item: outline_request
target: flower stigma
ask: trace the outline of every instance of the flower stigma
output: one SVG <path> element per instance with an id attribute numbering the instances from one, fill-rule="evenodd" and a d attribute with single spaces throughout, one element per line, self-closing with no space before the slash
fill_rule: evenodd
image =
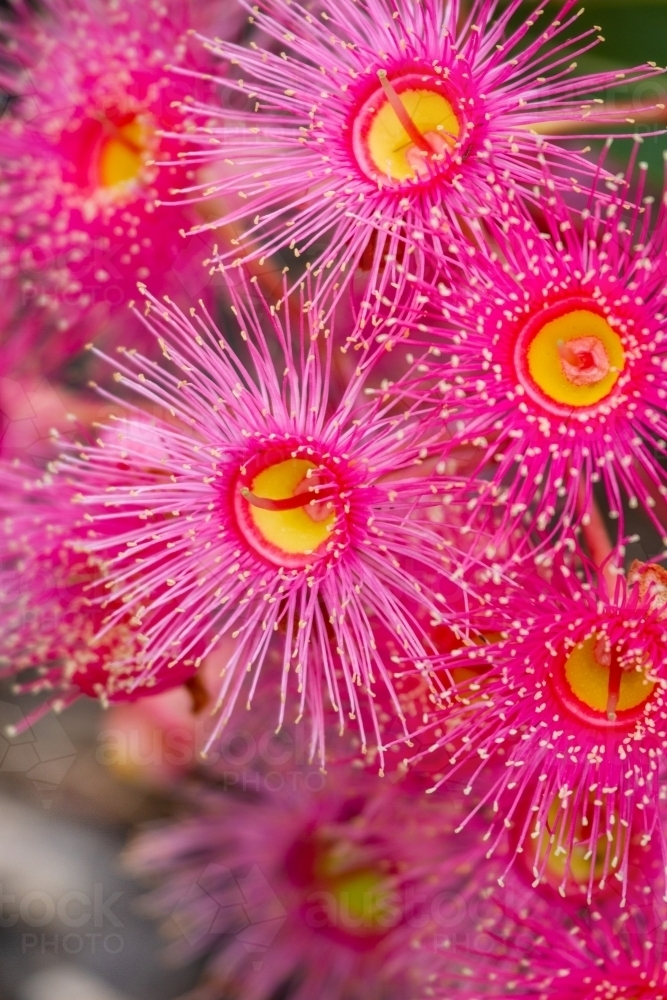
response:
<path id="1" fill-rule="evenodd" d="M 369 97 L 356 117 L 353 126 L 353 147 L 358 162 L 365 174 L 371 178 L 396 185 L 427 180 L 437 173 L 439 165 L 448 161 L 461 133 L 461 123 L 450 100 L 441 90 L 441 82 L 415 73 L 390 80 L 385 70 L 378 70 L 380 88 Z"/>
<path id="2" fill-rule="evenodd" d="M 297 563 L 306 564 L 325 552 L 337 519 L 334 498 L 337 492 L 330 476 L 321 467 L 306 459 L 289 458 L 267 466 L 257 473 L 249 484 L 239 483 L 236 499 L 236 513 L 243 533 L 252 546 L 263 555 L 280 564 L 284 563 L 286 557 L 290 565 Z"/>
<path id="3" fill-rule="evenodd" d="M 601 402 L 610 394 L 625 366 L 626 360 L 623 342 L 619 334 L 601 314 L 589 308 L 581 308 L 578 303 L 575 308 L 547 310 L 546 323 L 543 315 L 536 317 L 528 324 L 519 337 L 515 351 L 515 362 L 519 379 L 528 393 L 546 406 L 554 410 L 591 407 Z"/>
<path id="4" fill-rule="evenodd" d="M 591 723 L 624 724 L 623 714 L 641 708 L 650 698 L 656 686 L 647 674 L 646 665 L 637 654 L 629 651 L 624 655 L 617 645 L 612 647 L 608 637 L 604 632 L 599 632 L 578 643 L 569 653 L 564 662 L 560 687 L 568 707 Z"/>

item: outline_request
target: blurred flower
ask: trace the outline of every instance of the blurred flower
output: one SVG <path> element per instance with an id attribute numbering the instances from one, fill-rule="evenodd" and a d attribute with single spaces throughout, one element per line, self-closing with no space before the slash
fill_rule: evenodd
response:
<path id="1" fill-rule="evenodd" d="M 120 780 L 172 793 L 178 782 L 203 765 L 202 753 L 214 724 L 207 709 L 211 703 L 210 694 L 233 646 L 232 639 L 220 643 L 185 684 L 159 693 L 151 697 L 111 704 L 101 723 L 97 760 L 112 769 Z M 230 774 L 236 759 L 233 744 L 236 732 L 228 730 L 223 741 L 216 746 L 215 751 L 206 755 L 206 764 L 221 758 Z M 264 703 L 270 703 L 277 694 L 276 690 L 262 692 Z M 243 738 L 246 734 L 242 720 L 239 725 Z M 242 745 L 240 756 L 244 757 L 248 749 Z M 266 731 L 271 732 L 270 722 Z"/>
<path id="2" fill-rule="evenodd" d="M 73 545 L 90 531 L 71 501 L 71 492 L 63 483 L 46 478 L 39 482 L 31 482 L 24 470 L 3 466 L 0 471 L 3 488 L 2 513 L 2 569 L 0 576 L 3 612 L 0 622 L 0 636 L 2 643 L 2 677 L 18 678 L 27 671 L 33 675 L 15 684 L 17 693 L 47 694 L 47 698 L 24 719 L 27 728 L 52 707 L 59 712 L 83 695 L 99 699 L 105 705 L 118 701 L 132 701 L 190 681 L 195 672 L 195 658 L 183 659 L 158 673 L 147 673 L 140 656 L 144 638 L 121 599 L 109 593 L 109 582 L 101 561 L 75 551 Z"/>
<path id="3" fill-rule="evenodd" d="M 276 794 L 257 775 L 256 791 L 243 797 L 213 790 L 201 795 L 195 816 L 141 835 L 130 848 L 128 859 L 136 874 L 153 876 L 161 883 L 146 901 L 150 914 L 168 919 L 165 928 L 175 939 L 172 949 L 181 960 L 207 953 L 206 973 L 212 998 L 230 988 L 248 1000 L 263 1000 L 285 987 L 292 998 L 404 998 L 419 975 L 411 945 L 413 935 L 445 928 L 463 933 L 467 925 L 466 886 L 480 850 L 480 842 L 464 844 L 450 837 L 459 804 L 413 797 L 367 773 L 336 766 L 325 775 L 315 770 L 294 771 L 292 784 Z"/>
<path id="4" fill-rule="evenodd" d="M 275 714 L 282 723 L 288 700 L 312 718 L 314 744 L 323 752 L 326 707 L 331 703 L 342 728 L 347 714 L 358 721 L 363 744 L 367 742 L 365 715 L 370 711 L 372 736 L 379 742 L 374 703 L 376 689 L 387 690 L 395 713 L 402 715 L 392 690 L 391 669 L 377 649 L 375 630 L 386 627 L 412 662 L 424 660 L 423 629 L 412 612 L 415 600 L 436 611 L 446 600 L 442 592 L 452 578 L 462 588 L 465 559 L 424 514 L 431 507 L 447 505 L 450 490 L 461 487 L 449 477 L 421 474 L 422 432 L 419 407 L 400 408 L 400 388 L 366 397 L 373 358 L 360 356 L 349 382 L 332 401 L 329 396 L 334 332 L 318 335 L 311 313 L 302 312 L 293 325 L 263 303 L 255 304 L 253 285 L 230 289 L 243 338 L 237 354 L 205 313 L 186 315 L 149 297 L 149 322 L 176 373 L 166 371 L 131 351 L 115 378 L 172 417 L 174 424 L 156 420 L 151 437 L 137 420 L 123 419 L 107 431 L 102 447 L 85 448 L 62 466 L 75 480 L 84 509 L 107 507 L 109 514 L 91 513 L 92 525 L 113 518 L 118 529 L 85 543 L 90 555 L 106 557 L 110 581 L 123 597 L 123 607 L 112 620 L 129 612 L 154 619 L 142 625 L 147 670 L 166 659 L 189 657 L 193 646 L 212 631 L 209 649 L 225 634 L 236 640 L 218 696 L 221 729 L 244 687 L 251 701 L 267 655 L 273 649 L 282 678 L 281 703 Z M 164 613 L 165 602 L 177 603 L 172 613 Z"/>
<path id="5" fill-rule="evenodd" d="M 264 48 L 202 39 L 207 49 L 230 65 L 231 73 L 216 81 L 230 94 L 229 107 L 217 108 L 194 97 L 183 104 L 186 113 L 203 120 L 183 158 L 193 166 L 211 168 L 199 182 L 173 186 L 178 206 L 214 197 L 227 200 L 216 219 L 190 228 L 196 233 L 225 224 L 237 226 L 236 246 L 218 253 L 220 267 L 286 250 L 310 257 L 310 273 L 321 277 L 319 294 L 337 290 L 363 264 L 372 288 L 395 300 L 405 282 L 390 264 L 398 259 L 420 274 L 425 269 L 421 249 L 428 231 L 442 253 L 461 253 L 482 216 L 513 214 L 513 186 L 527 194 L 541 181 L 539 159 L 546 155 L 560 176 L 590 174 L 593 168 L 581 155 L 569 152 L 536 135 L 534 126 L 557 119 L 586 120 L 590 125 L 627 120 L 627 108 L 618 114 L 582 97 L 656 74 L 648 64 L 623 75 L 613 71 L 573 78 L 574 60 L 599 42 L 595 27 L 572 37 L 575 0 L 561 0 L 555 20 L 534 38 L 528 33 L 544 11 L 514 0 L 500 12 L 498 0 L 476 0 L 467 16 L 458 2 L 397 3 L 393 0 L 321 0 L 315 11 L 285 0 L 266 0 L 252 8 L 252 20 L 270 41 Z M 522 11 L 527 16 L 513 29 L 511 19 Z M 363 308 L 372 309 L 370 294 Z"/>
<path id="6" fill-rule="evenodd" d="M 197 64 L 181 38 L 190 23 L 185 0 L 156 1 L 50 0 L 39 16 L 21 1 L 14 7 L 15 17 L 2 23 L 7 36 L 0 82 L 13 98 L 0 124 L 0 230 L 3 246 L 0 256 L 0 277 L 17 292 L 12 323 L 5 326 L 2 342 L 4 372 L 39 366 L 43 373 L 74 353 L 111 318 L 128 325 L 127 301 L 135 296 L 137 281 L 151 278 L 156 289 L 178 295 L 188 274 L 191 294 L 205 281 L 197 260 L 199 247 L 184 243 L 178 230 L 191 226 L 194 218 L 188 210 L 158 207 L 170 186 L 193 176 L 185 165 L 158 169 L 159 162 L 174 159 L 185 146 L 182 117 L 173 106 L 192 88 L 163 67 L 167 61 L 193 67 Z M 172 138 L 163 138 L 160 130 L 170 130 Z M 140 324 L 134 324 L 134 336 L 141 334 Z"/>

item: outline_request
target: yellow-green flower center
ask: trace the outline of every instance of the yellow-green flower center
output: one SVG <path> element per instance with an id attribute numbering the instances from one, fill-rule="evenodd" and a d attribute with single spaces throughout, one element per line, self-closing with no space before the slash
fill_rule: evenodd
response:
<path id="1" fill-rule="evenodd" d="M 361 870 L 347 873 L 328 884 L 332 904 L 329 908 L 329 915 L 333 923 L 342 930 L 354 933 L 369 933 L 386 931 L 397 919 L 394 895 L 388 888 L 386 880 L 380 873 L 372 870 Z"/>
<path id="2" fill-rule="evenodd" d="M 612 653 L 606 653 L 604 637 L 590 636 L 571 651 L 565 663 L 564 672 L 567 683 L 575 697 L 587 707 L 602 714 L 616 713 L 631 710 L 645 703 L 650 697 L 655 687 L 643 670 L 622 669 L 616 663 Z M 614 706 L 609 705 L 614 699 Z"/>
<path id="3" fill-rule="evenodd" d="M 299 459 L 289 459 L 265 469 L 255 477 L 252 483 L 252 492 L 255 496 L 272 500 L 284 500 L 300 495 L 313 494 L 310 504 L 291 509 L 277 511 L 265 509 L 251 505 L 250 514 L 253 522 L 264 539 L 282 551 L 291 554 L 311 554 L 328 540 L 335 517 L 330 500 L 317 503 L 316 478 L 311 476 L 318 468 L 310 461 Z"/>
<path id="4" fill-rule="evenodd" d="M 656 682 L 651 678 L 650 666 L 640 649 L 621 648 L 615 639 L 614 644 L 602 628 L 599 633 L 592 634 L 568 648 L 551 675 L 554 692 L 565 708 L 582 722 L 596 728 L 632 726 L 644 711 L 656 688 Z"/>
<path id="5" fill-rule="evenodd" d="M 628 831 L 617 822 L 611 825 L 613 832 L 611 841 L 607 838 L 606 827 L 591 845 L 591 818 L 581 817 L 575 818 L 558 797 L 551 805 L 545 825 L 540 830 L 536 827 L 524 846 L 526 853 L 524 860 L 534 876 L 540 871 L 543 881 L 567 895 L 587 892 L 590 884 L 599 884 L 605 875 L 606 868 L 612 866 L 612 860 L 623 856 Z"/>
<path id="6" fill-rule="evenodd" d="M 363 849 L 356 849 L 346 842 L 334 841 L 327 844 L 325 840 L 317 849 L 314 870 L 314 879 L 319 891 L 324 894 L 326 914 L 333 928 L 355 936 L 372 936 L 384 933 L 401 921 L 402 911 L 398 897 L 386 872 L 367 858 Z"/>
<path id="7" fill-rule="evenodd" d="M 100 146 L 97 164 L 98 183 L 103 188 L 110 189 L 131 184 L 139 179 L 153 144 L 154 131 L 143 117 L 137 116 L 122 125 L 116 125 L 108 121 L 105 122 L 105 133 Z"/>

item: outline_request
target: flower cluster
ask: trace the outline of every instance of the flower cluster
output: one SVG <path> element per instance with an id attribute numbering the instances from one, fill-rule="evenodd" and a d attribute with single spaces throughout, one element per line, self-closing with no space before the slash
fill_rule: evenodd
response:
<path id="1" fill-rule="evenodd" d="M 146 904 L 173 936 L 178 960 L 206 957 L 202 997 L 241 994 L 249 1000 L 490 996 L 666 997 L 663 932 L 667 841 L 661 791 L 667 772 L 667 571 L 660 563 L 667 538 L 667 201 L 638 155 L 647 134 L 659 142 L 664 105 L 640 96 L 661 86 L 656 64 L 580 75 L 575 62 L 603 40 L 571 0 L 541 5 L 525 0 L 258 0 L 257 7 L 224 0 L 50 0 L 38 9 L 19 0 L 3 18 L 0 82 L 10 98 L 0 125 L 0 281 L 4 284 L 0 409 L 4 383 L 48 376 L 66 386 L 73 413 L 52 433 L 49 456 L 0 457 L 0 627 L 2 676 L 36 701 L 23 727 L 84 697 L 128 725 L 168 727 L 167 697 L 185 693 L 202 727 L 187 730 L 198 765 L 154 769 L 189 815 L 141 835 L 127 855 L 134 872 L 158 882 Z M 244 765 L 223 766 L 232 733 L 254 745 Z M 619 164 L 611 137 L 633 137 L 633 153 Z"/>
<path id="2" fill-rule="evenodd" d="M 0 277 L 12 303 L 2 337 L 2 374 L 35 368 L 48 374 L 78 351 L 89 338 L 125 316 L 138 280 L 151 280 L 157 293 L 200 294 L 206 286 L 198 278 L 197 255 L 173 238 L 174 232 L 192 225 L 195 219 L 185 211 L 156 211 L 172 185 L 186 183 L 190 173 L 184 165 L 160 170 L 160 164 L 174 159 L 186 146 L 184 121 L 173 106 L 190 92 L 165 63 L 195 67 L 203 61 L 185 45 L 184 34 L 190 23 L 187 0 L 174 0 L 170 4 L 129 2 L 117 5 L 49 0 L 42 17 L 36 19 L 27 3 L 19 2 L 14 20 L 6 25 L 8 40 L 0 83 L 13 98 L 0 124 L 0 205 L 2 240 Z M 183 282 L 190 270 L 190 286 L 186 293 Z M 176 132 L 169 140 L 161 132 Z"/>

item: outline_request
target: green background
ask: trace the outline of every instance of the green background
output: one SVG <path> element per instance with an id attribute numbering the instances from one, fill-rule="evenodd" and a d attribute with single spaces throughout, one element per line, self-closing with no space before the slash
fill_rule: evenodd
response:
<path id="1" fill-rule="evenodd" d="M 667 67 L 667 0 L 584 0 L 572 10 L 585 9 L 578 23 L 580 30 L 598 24 L 605 41 L 578 60 L 578 72 L 584 73 L 626 69 L 648 61 L 656 62 L 658 66 Z M 645 104 L 660 102 L 667 104 L 667 74 L 657 79 L 629 87 L 620 87 L 613 96 L 618 99 L 638 101 Z M 667 134 L 655 137 L 646 136 L 638 159 L 649 162 L 652 187 L 661 188 L 663 178 L 663 150 L 667 150 Z M 612 148 L 615 165 L 622 169 L 633 142 L 617 140 Z M 541 30 L 562 6 L 562 0 L 551 0 L 538 24 Z M 654 128 L 667 128 L 667 108 L 654 125 L 644 122 L 637 128 L 643 132 L 650 132 Z M 536 1 L 529 6 L 536 8 L 542 5 Z"/>

